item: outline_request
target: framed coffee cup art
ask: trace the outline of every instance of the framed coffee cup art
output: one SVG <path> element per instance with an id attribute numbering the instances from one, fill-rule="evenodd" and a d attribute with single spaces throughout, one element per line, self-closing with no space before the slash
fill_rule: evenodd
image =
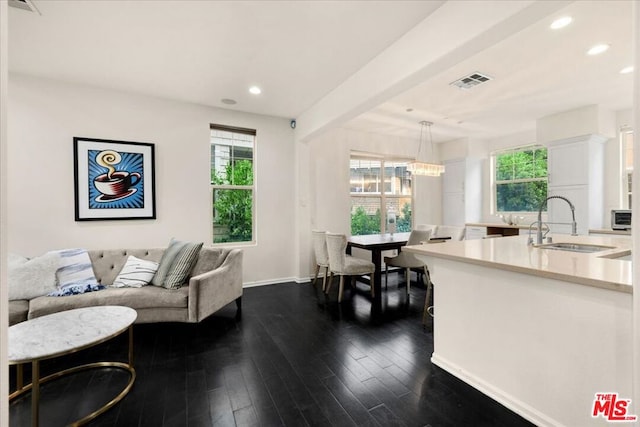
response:
<path id="1" fill-rule="evenodd" d="M 75 214 L 75 221 L 152 219 L 156 219 L 155 199 L 154 144 L 146 143 L 74 137 Z"/>

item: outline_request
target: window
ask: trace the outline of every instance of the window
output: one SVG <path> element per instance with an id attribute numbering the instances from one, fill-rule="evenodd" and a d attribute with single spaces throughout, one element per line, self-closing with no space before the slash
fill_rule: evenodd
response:
<path id="1" fill-rule="evenodd" d="M 497 153 L 493 155 L 495 202 L 495 212 L 537 212 L 539 205 L 547 196 L 547 149 L 540 146 L 531 146 Z"/>
<path id="2" fill-rule="evenodd" d="M 252 130 L 226 127 L 211 124 L 211 135 L 210 139 L 211 151 L 211 182 L 213 206 L 213 243 L 240 242 L 254 242 L 254 196 L 255 192 L 254 169 L 254 162 L 253 158 L 256 132 Z"/>
<path id="3" fill-rule="evenodd" d="M 387 223 L 390 218 L 389 213 L 395 214 L 395 226 L 397 232 L 406 232 L 411 231 L 411 209 L 412 205 L 411 176 L 407 169 L 408 161 L 397 161 L 389 160 L 379 157 L 352 154 L 350 165 L 351 222 L 351 235 L 375 234 L 389 232 Z"/>
<path id="4" fill-rule="evenodd" d="M 623 170 L 623 195 L 628 209 L 631 209 L 632 205 L 632 186 L 633 164 L 633 131 L 629 129 L 623 129 L 620 134 L 622 147 L 622 161 L 624 169 Z"/>

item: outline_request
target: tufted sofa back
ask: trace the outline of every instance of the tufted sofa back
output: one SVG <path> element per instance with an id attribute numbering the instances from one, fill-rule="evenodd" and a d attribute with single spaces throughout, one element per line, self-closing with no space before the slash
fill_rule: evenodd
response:
<path id="1" fill-rule="evenodd" d="M 158 262 L 159 263 L 166 248 L 154 248 L 150 249 L 125 249 L 91 250 L 87 251 L 91 260 L 94 273 L 98 282 L 104 285 L 111 285 L 126 262 L 129 256 L 132 255 L 138 258 Z M 200 252 L 197 262 L 192 272 L 191 276 L 195 276 L 219 267 L 224 261 L 229 252 L 229 249 L 203 247 Z"/>

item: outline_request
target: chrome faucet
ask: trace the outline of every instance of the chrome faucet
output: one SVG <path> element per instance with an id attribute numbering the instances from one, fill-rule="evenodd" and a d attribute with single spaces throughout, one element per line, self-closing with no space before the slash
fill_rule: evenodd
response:
<path id="1" fill-rule="evenodd" d="M 537 221 L 536 221 L 538 225 L 537 230 L 537 244 L 542 244 L 543 240 L 542 225 L 543 225 L 542 218 L 542 210 L 549 199 L 559 199 L 563 200 L 567 202 L 571 210 L 572 216 L 572 222 L 569 224 L 573 227 L 572 228 L 571 236 L 577 236 L 577 224 L 575 218 L 575 207 L 570 200 L 565 197 L 561 196 L 549 196 L 540 204 L 538 214 Z M 552 223 L 555 224 L 568 224 L 570 223 Z M 547 224 L 552 224 L 551 222 Z"/>

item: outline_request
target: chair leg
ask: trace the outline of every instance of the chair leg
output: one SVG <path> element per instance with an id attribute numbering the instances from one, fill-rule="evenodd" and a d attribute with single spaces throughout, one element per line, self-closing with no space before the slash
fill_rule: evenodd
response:
<path id="1" fill-rule="evenodd" d="M 329 281 L 326 288 L 325 293 L 328 294 L 330 290 L 332 284 L 333 278 L 333 272 L 330 273 Z"/>
<path id="2" fill-rule="evenodd" d="M 344 289 L 344 275 L 340 275 L 339 289 L 338 296 L 338 302 L 341 302 L 342 300 L 343 293 Z"/>
<path id="3" fill-rule="evenodd" d="M 329 268 L 327 267 L 325 267 L 325 271 L 323 277 L 323 285 L 322 290 L 325 291 L 326 287 L 327 277 L 329 274 Z"/>
<path id="4" fill-rule="evenodd" d="M 315 285 L 317 281 L 318 276 L 320 268 L 320 265 L 316 265 L 315 274 L 314 279 L 312 284 Z"/>

